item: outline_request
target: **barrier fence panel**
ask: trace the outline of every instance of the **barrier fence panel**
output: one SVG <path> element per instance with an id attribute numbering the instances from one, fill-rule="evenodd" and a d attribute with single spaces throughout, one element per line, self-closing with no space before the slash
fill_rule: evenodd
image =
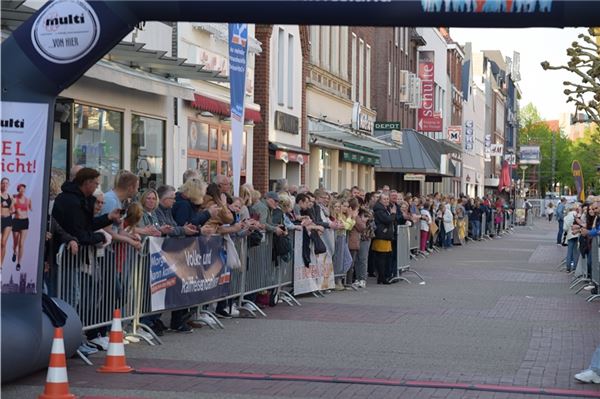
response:
<path id="1" fill-rule="evenodd" d="M 600 239 L 599 237 L 595 237 L 592 242 L 592 244 L 588 256 L 590 256 L 592 260 L 592 273 L 591 278 L 594 283 L 599 284 L 600 282 L 600 250 L 599 252 Z"/>
<path id="2" fill-rule="evenodd" d="M 57 257 L 58 270 L 57 277 L 57 297 L 65 301 L 75 308 L 79 315 L 85 330 L 111 324 L 114 309 L 121 309 L 122 319 L 129 320 L 134 319 L 136 298 L 133 277 L 134 268 L 140 264 L 140 253 L 132 247 L 124 243 L 114 243 L 103 249 L 98 249 L 94 246 L 81 246 L 77 254 L 73 254 L 62 246 Z"/>
<path id="3" fill-rule="evenodd" d="M 398 238 L 396 243 L 397 247 L 396 255 L 397 257 L 397 264 L 399 268 L 409 266 L 410 264 L 410 243 L 409 228 L 404 225 L 397 227 Z"/>
<path id="4" fill-rule="evenodd" d="M 419 223 L 414 223 L 413 225 L 409 227 L 409 249 L 410 251 L 417 250 L 420 248 L 420 228 L 418 224 Z"/>

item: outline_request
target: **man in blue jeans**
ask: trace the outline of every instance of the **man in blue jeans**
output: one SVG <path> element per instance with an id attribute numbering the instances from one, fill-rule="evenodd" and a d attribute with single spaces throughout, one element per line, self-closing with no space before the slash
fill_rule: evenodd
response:
<path id="1" fill-rule="evenodd" d="M 564 231 L 563 230 L 564 223 L 565 209 L 566 200 L 565 198 L 561 198 L 556 210 L 556 218 L 558 222 L 559 228 L 557 236 L 557 245 L 561 245 Z"/>

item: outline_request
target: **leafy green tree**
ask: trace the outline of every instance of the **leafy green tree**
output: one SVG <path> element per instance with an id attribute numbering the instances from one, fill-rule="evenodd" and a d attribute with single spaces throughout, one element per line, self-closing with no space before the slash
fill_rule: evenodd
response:
<path id="1" fill-rule="evenodd" d="M 571 147 L 572 144 L 563 132 L 553 132 L 546 123 L 542 120 L 536 107 L 530 103 L 521 109 L 519 117 L 520 124 L 519 139 L 519 145 L 540 145 L 540 151 L 541 161 L 539 165 L 529 167 L 526 171 L 525 179 L 535 185 L 539 182 L 539 192 L 542 194 L 553 189 L 552 180 L 552 154 L 553 140 L 556 147 L 556 167 L 554 172 L 555 178 L 554 183 L 571 186 L 573 185 L 573 180 L 571 174 L 571 164 L 572 160 Z"/>

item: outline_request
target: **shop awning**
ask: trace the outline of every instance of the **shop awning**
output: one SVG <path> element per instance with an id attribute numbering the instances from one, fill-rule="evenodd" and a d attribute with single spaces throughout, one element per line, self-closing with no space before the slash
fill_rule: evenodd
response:
<path id="1" fill-rule="evenodd" d="M 392 150 L 379 150 L 380 164 L 375 171 L 387 172 L 415 173 L 433 175 L 453 176 L 453 170 L 452 163 L 447 161 L 447 157 L 441 157 L 445 154 L 456 152 L 455 149 L 428 137 L 413 130 L 403 130 L 403 147 Z M 447 162 L 445 174 L 441 172 L 441 164 L 442 160 Z"/>
<path id="2" fill-rule="evenodd" d="M 100 60 L 85 72 L 84 76 L 106 82 L 110 82 L 117 85 L 141 91 L 160 95 L 177 97 L 186 100 L 193 100 L 194 88 L 190 86 L 164 78 L 160 76 L 127 67 L 120 64 L 111 62 L 106 60 Z"/>
<path id="3" fill-rule="evenodd" d="M 211 113 L 227 117 L 231 115 L 230 109 L 230 105 L 226 102 L 198 94 L 194 94 L 194 101 L 190 103 L 194 108 L 211 112 Z M 244 117 L 245 115 L 245 120 L 254 121 L 252 122 L 258 123 L 263 122 L 259 111 L 248 108 L 245 108 Z"/>
<path id="4" fill-rule="evenodd" d="M 318 139 L 319 137 L 343 143 L 348 143 L 368 148 L 374 150 L 397 148 L 397 146 L 369 135 L 363 134 L 349 128 L 309 117 L 308 120 L 308 130 L 310 135 L 314 136 Z"/>
<path id="5" fill-rule="evenodd" d="M 269 150 L 272 151 L 276 151 L 278 150 L 291 152 L 303 154 L 308 155 L 310 154 L 310 152 L 300 147 L 290 145 L 281 143 L 273 142 L 269 142 Z"/>
<path id="6" fill-rule="evenodd" d="M 195 80 L 203 80 L 217 82 L 227 82 L 229 78 L 219 75 L 219 71 L 206 70 L 203 65 L 187 63 L 187 59 L 167 56 L 165 51 L 144 49 L 145 43 L 128 42 L 122 41 L 109 51 L 107 56 L 110 61 L 121 63 L 127 66 L 141 69 L 148 72 L 170 78 L 181 78 Z"/>

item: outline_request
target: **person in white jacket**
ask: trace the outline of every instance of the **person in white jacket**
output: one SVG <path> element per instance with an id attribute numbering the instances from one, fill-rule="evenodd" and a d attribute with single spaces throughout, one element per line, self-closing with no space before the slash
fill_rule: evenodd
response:
<path id="1" fill-rule="evenodd" d="M 444 204 L 441 209 L 445 234 L 444 247 L 449 248 L 453 246 L 453 239 L 454 221 L 454 217 L 451 211 L 449 204 Z"/>
<path id="2" fill-rule="evenodd" d="M 572 205 L 572 206 L 564 220 L 564 230 L 566 233 L 566 238 L 568 247 L 567 251 L 566 264 L 566 272 L 568 273 L 575 269 L 578 261 L 579 255 L 578 244 L 579 232 L 574 233 L 572 228 L 576 221 L 580 211 L 580 204 L 576 203 Z"/>

